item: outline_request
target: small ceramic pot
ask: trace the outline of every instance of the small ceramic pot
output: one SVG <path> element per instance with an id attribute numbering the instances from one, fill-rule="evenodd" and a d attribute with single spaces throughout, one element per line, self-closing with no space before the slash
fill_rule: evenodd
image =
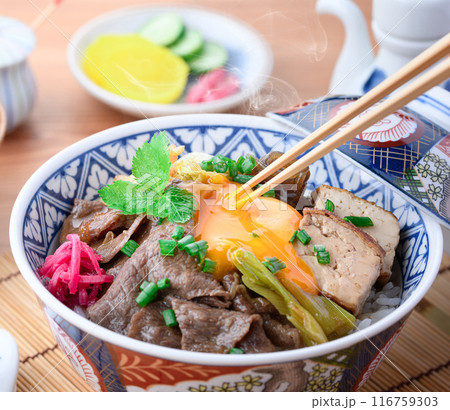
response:
<path id="1" fill-rule="evenodd" d="M 6 113 L 6 133 L 10 132 L 25 120 L 28 116 L 35 101 L 36 91 L 35 81 L 31 70 L 27 61 L 28 56 L 34 48 L 36 41 L 34 33 L 28 26 L 14 19 L 0 16 L 0 101 Z"/>

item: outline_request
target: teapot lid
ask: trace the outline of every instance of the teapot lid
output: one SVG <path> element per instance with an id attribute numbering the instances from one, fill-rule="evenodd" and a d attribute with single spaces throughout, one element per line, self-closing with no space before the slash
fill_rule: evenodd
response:
<path id="1" fill-rule="evenodd" d="M 30 27 L 19 21 L 8 17 L 0 16 L 0 67 L 6 67 L 20 62 L 27 58 L 28 56 L 34 48 L 36 43 L 36 38 L 34 33 Z"/>

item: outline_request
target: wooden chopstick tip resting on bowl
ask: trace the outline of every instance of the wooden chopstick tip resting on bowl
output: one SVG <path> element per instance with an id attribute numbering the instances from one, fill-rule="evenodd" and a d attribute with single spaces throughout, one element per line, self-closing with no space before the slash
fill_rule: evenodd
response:
<path id="1" fill-rule="evenodd" d="M 246 205 L 276 186 L 305 169 L 313 163 L 353 138 L 374 124 L 421 95 L 431 88 L 441 83 L 450 77 L 450 57 L 447 57 L 450 52 L 450 34 L 447 35 L 377 86 L 364 95 L 301 141 L 249 181 L 231 194 L 230 199 L 236 198 L 236 209 L 241 209 Z M 323 142 L 265 183 L 253 192 L 252 188 L 268 178 L 290 161 L 298 157 L 319 142 Z M 348 125 L 327 140 L 322 141 L 345 124 Z M 360 118 L 349 124 L 350 120 L 362 113 L 364 113 Z M 409 81 L 421 73 L 418 78 L 406 84 Z M 433 64 L 443 59 L 443 60 L 430 69 Z M 379 101 L 388 96 L 383 102 Z M 366 110 L 373 107 L 370 111 Z"/>

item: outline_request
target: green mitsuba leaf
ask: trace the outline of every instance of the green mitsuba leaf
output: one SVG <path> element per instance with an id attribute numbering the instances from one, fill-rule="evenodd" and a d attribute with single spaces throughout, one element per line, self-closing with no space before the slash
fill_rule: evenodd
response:
<path id="1" fill-rule="evenodd" d="M 108 207 L 122 211 L 123 214 L 129 215 L 143 213 L 149 213 L 153 208 L 155 203 L 162 197 L 153 191 L 150 191 L 137 184 L 126 181 L 118 180 L 102 188 L 98 191 L 101 198 Z"/>
<path id="2" fill-rule="evenodd" d="M 195 209 L 195 202 L 192 193 L 178 187 L 172 186 L 167 189 L 158 204 L 158 216 L 162 218 L 167 218 L 168 221 L 174 223 L 186 223 L 192 216 L 193 212 Z"/>
<path id="3" fill-rule="evenodd" d="M 192 193 L 175 186 L 166 187 L 170 178 L 169 141 L 165 132 L 161 132 L 153 137 L 150 142 L 146 142 L 136 153 L 132 162 L 132 173 L 136 182 L 118 180 L 102 188 L 98 191 L 101 198 L 109 208 L 116 209 L 127 215 L 143 213 L 168 220 L 174 223 L 185 223 L 191 218 L 195 208 L 195 203 Z"/>
<path id="4" fill-rule="evenodd" d="M 132 173 L 138 183 L 142 185 L 148 190 L 152 190 L 160 194 L 163 193 L 169 179 L 170 170 L 171 164 L 169 160 L 169 141 L 165 132 L 161 132 L 152 137 L 151 142 L 145 142 L 143 146 L 137 150 L 132 162 Z"/>

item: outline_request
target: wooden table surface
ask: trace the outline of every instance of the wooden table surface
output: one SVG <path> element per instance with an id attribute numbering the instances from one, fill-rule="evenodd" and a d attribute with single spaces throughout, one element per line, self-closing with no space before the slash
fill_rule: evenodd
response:
<path id="1" fill-rule="evenodd" d="M 5 137 L 0 146 L 0 252 L 9 251 L 8 231 L 11 209 L 22 186 L 37 168 L 60 150 L 92 134 L 110 127 L 134 120 L 134 118 L 116 111 L 91 97 L 77 82 L 70 72 L 66 59 L 66 49 L 70 38 L 80 26 L 96 16 L 124 6 L 131 5 L 159 3 L 151 0 L 65 0 L 43 25 L 37 31 L 37 45 L 29 59 L 37 83 L 38 95 L 33 109 L 27 121 Z M 253 108 L 250 114 L 256 114 L 296 104 L 302 100 L 326 94 L 332 71 L 344 40 L 343 26 L 336 18 L 329 16 L 317 16 L 314 12 L 315 0 L 176 0 L 175 4 L 204 6 L 240 19 L 256 29 L 266 38 L 272 48 L 274 56 L 273 76 L 270 82 L 271 90 L 265 89 L 263 97 L 259 102 L 259 111 Z M 51 0 L 0 0 L 0 15 L 9 16 L 30 24 Z M 369 0 L 357 0 L 369 20 L 371 12 Z M 248 113 L 248 107 L 238 107 L 235 112 Z"/>

